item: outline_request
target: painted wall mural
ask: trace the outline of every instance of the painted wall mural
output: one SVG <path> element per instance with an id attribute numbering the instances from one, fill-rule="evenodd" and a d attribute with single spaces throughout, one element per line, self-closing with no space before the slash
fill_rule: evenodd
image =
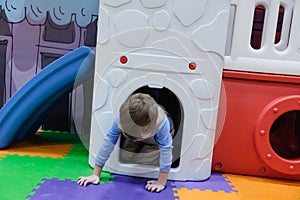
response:
<path id="1" fill-rule="evenodd" d="M 87 0 L 83 1 L 77 0 L 0 0 L 0 109 L 4 104 L 26 81 L 56 59 L 69 52 L 81 46 L 88 46 L 92 48 L 96 46 L 97 27 L 99 0 Z M 43 126 L 46 129 L 52 129 L 54 124 L 56 124 L 56 129 L 63 131 L 71 131 L 72 127 L 71 111 L 70 107 L 71 101 L 71 95 L 67 95 L 50 115 Z M 54 111 L 59 109 L 59 114 Z"/>

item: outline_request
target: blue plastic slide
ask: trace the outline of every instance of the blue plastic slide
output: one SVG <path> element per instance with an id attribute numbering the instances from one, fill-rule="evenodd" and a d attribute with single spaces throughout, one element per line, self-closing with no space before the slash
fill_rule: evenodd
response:
<path id="1" fill-rule="evenodd" d="M 62 97 L 73 90 L 75 82 L 79 84 L 92 77 L 94 65 L 95 53 L 89 47 L 80 47 L 56 60 L 42 70 L 32 78 L 12 96 L 2 108 L 0 111 L 0 149 L 6 148 L 13 142 L 22 140 L 27 134 L 31 134 L 37 131 L 39 127 L 42 123 L 55 104 Z"/>

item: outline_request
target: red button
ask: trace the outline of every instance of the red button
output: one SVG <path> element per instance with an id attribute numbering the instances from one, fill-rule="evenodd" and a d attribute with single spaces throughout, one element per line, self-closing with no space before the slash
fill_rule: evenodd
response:
<path id="1" fill-rule="evenodd" d="M 189 65 L 189 69 L 191 70 L 195 70 L 197 68 L 197 64 L 195 62 L 191 62 Z"/>
<path id="2" fill-rule="evenodd" d="M 128 58 L 126 56 L 122 56 L 120 59 L 120 61 L 122 64 L 126 64 L 128 62 Z"/>

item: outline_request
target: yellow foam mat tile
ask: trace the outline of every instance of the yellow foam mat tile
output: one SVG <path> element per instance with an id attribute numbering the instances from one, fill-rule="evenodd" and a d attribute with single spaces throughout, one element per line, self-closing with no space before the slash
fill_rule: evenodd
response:
<path id="1" fill-rule="evenodd" d="M 254 200 L 252 199 L 267 200 L 273 199 L 280 200 L 298 200 L 300 196 L 300 181 L 292 181 L 272 179 L 266 178 L 247 176 L 242 176 L 230 174 L 224 174 L 227 178 L 234 186 L 235 189 L 237 190 L 241 200 Z"/>
<path id="2" fill-rule="evenodd" d="M 24 140 L 24 141 L 17 143 L 15 143 L 9 147 L 10 148 L 4 150 L 0 150 L 0 158 L 1 158 L 8 154 L 10 155 L 12 154 L 16 154 L 21 156 L 25 155 L 32 156 L 49 157 L 54 158 L 61 158 L 65 157 L 68 152 L 73 148 L 73 144 L 63 144 L 49 143 L 37 141 Z"/>
<path id="3" fill-rule="evenodd" d="M 210 190 L 202 191 L 201 191 L 197 189 L 189 190 L 185 188 L 174 188 L 174 195 L 176 199 L 183 200 L 199 200 L 203 199 L 203 200 L 207 199 L 212 200 L 240 200 L 239 194 L 235 192 L 230 193 L 222 191 L 214 192 Z"/>

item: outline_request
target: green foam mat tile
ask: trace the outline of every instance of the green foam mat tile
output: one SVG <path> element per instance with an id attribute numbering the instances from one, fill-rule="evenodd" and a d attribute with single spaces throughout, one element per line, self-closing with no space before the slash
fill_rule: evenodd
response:
<path id="1" fill-rule="evenodd" d="M 55 159 L 49 158 L 45 158 L 25 156 L 12 155 L 8 155 L 0 161 L 0 179 L 3 185 L 1 188 L 3 190 L 0 194 L 0 199 L 5 200 L 8 195 L 12 196 L 7 200 L 16 199 L 23 199 L 26 194 L 31 191 L 33 186 L 40 182 L 41 178 L 46 177 L 51 177 L 54 171 L 55 166 L 57 163 Z"/>
<path id="2" fill-rule="evenodd" d="M 65 158 L 52 158 L 48 157 L 44 158 L 37 156 L 6 155 L 3 159 L 0 160 L 0 179 L 2 182 L 2 187 L 0 187 L 0 200 L 17 200 L 26 199 L 25 196 L 32 194 L 32 190 L 38 186 L 36 185 L 46 178 L 48 179 L 55 178 L 62 180 L 67 179 L 77 180 L 78 176 L 91 174 L 93 170 L 88 163 L 88 151 L 82 143 L 77 134 L 50 132 L 46 132 L 36 136 L 31 136 L 26 139 L 32 139 L 43 142 L 67 144 L 74 144 L 72 149 L 67 154 Z M 101 174 L 101 183 L 112 182 L 113 178 L 108 171 Z"/>

